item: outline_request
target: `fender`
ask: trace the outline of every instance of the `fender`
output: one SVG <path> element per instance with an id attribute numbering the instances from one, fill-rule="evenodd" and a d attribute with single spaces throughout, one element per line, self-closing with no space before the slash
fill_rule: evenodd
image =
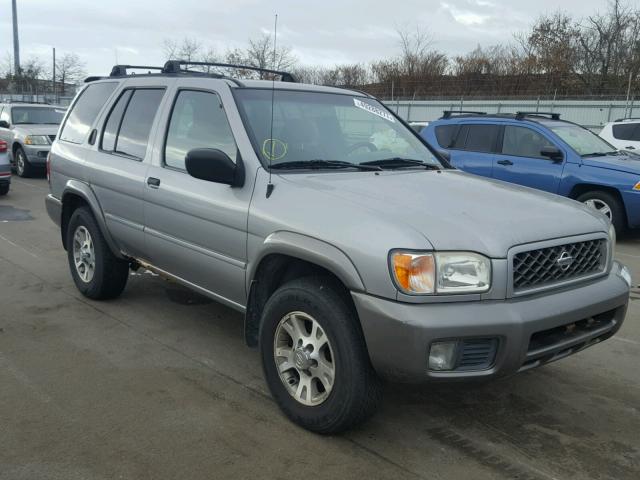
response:
<path id="1" fill-rule="evenodd" d="M 122 253 L 108 230 L 102 209 L 95 194 L 89 185 L 81 181 L 69 179 L 66 184 L 63 191 L 62 198 L 63 212 L 64 210 L 65 196 L 74 195 L 81 197 L 89 206 L 108 245 L 113 254 L 120 259 L 127 259 Z M 64 237 L 62 242 L 65 243 Z"/>
<path id="2" fill-rule="evenodd" d="M 350 291 L 365 291 L 365 286 L 363 281 L 352 261 L 343 251 L 328 243 L 306 235 L 287 231 L 278 231 L 269 235 L 264 241 L 255 260 L 249 263 L 246 284 L 247 293 L 249 292 L 251 283 L 263 258 L 271 254 L 282 254 L 301 259 L 325 268 L 337 276 Z"/>

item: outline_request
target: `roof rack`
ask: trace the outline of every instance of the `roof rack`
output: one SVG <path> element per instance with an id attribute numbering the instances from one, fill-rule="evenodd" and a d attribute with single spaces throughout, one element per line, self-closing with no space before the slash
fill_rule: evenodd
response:
<path id="1" fill-rule="evenodd" d="M 521 120 L 528 116 L 548 116 L 553 120 L 560 120 L 560 115 L 559 113 L 547 112 L 538 112 L 522 111 L 518 111 L 515 118 L 518 120 Z"/>
<path id="2" fill-rule="evenodd" d="M 451 110 L 444 110 L 443 113 L 442 119 L 448 119 L 452 117 L 454 115 L 487 115 L 487 112 L 479 111 L 455 110 L 457 111 Z"/>
<path id="3" fill-rule="evenodd" d="M 130 74 L 135 74 L 134 72 L 130 73 L 127 71 L 132 69 L 151 70 L 156 70 L 162 73 L 163 67 L 153 66 L 129 65 L 115 65 L 112 69 L 110 75 L 111 77 L 122 76 L 126 76 Z M 146 73 L 151 73 L 150 71 Z"/>
<path id="4" fill-rule="evenodd" d="M 280 76 L 282 82 L 287 82 L 296 83 L 297 81 L 293 74 L 287 72 L 263 68 L 253 66 L 214 62 L 203 62 L 179 60 L 168 60 L 162 69 L 162 73 L 180 73 L 184 72 L 195 73 L 181 68 L 183 66 L 206 66 L 222 68 L 229 68 L 239 70 L 245 70 L 256 71 L 264 73 L 268 73 Z"/>

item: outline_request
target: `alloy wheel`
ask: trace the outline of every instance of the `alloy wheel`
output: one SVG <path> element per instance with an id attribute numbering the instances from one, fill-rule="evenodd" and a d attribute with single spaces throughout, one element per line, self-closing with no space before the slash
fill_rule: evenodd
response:
<path id="1" fill-rule="evenodd" d="M 95 271 L 95 251 L 91 235 L 85 226 L 79 225 L 75 232 L 73 239 L 73 255 L 76 271 L 78 275 L 83 282 L 88 283 L 92 281 Z"/>
<path id="2" fill-rule="evenodd" d="M 600 199 L 589 199 L 584 201 L 584 204 L 606 216 L 612 222 L 612 209 L 607 203 Z"/>

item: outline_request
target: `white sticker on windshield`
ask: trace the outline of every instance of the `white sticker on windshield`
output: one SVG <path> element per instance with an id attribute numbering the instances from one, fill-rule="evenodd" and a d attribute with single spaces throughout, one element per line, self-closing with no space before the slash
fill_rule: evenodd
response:
<path id="1" fill-rule="evenodd" d="M 356 98 L 354 98 L 354 105 L 359 108 L 385 119 L 395 124 L 395 118 L 388 112 L 382 109 L 375 106 L 371 105 Z"/>

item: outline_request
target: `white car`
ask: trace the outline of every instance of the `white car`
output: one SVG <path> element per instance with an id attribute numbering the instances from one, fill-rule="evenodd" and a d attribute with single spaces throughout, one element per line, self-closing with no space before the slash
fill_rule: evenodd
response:
<path id="1" fill-rule="evenodd" d="M 430 123 L 427 121 L 410 121 L 408 123 L 411 128 L 418 133 L 419 133 Z"/>
<path id="2" fill-rule="evenodd" d="M 0 196 L 6 195 L 9 191 L 11 179 L 11 167 L 7 151 L 8 150 L 8 146 L 6 142 L 0 139 Z"/>
<path id="3" fill-rule="evenodd" d="M 626 118 L 607 123 L 599 134 L 601 138 L 613 145 L 616 149 L 640 153 L 640 118 Z"/>

